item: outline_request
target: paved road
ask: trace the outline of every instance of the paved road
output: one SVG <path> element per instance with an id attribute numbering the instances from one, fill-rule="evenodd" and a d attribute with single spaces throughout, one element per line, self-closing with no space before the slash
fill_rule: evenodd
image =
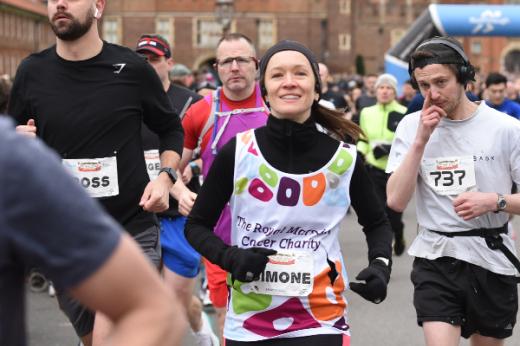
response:
<path id="1" fill-rule="evenodd" d="M 368 302 L 351 292 L 346 293 L 349 303 L 349 315 L 352 334 L 352 346 L 400 346 L 423 345 L 422 330 L 416 325 L 415 314 L 412 303 L 412 286 L 409 279 L 409 274 L 412 263 L 412 258 L 406 255 L 394 258 L 393 271 L 387 299 L 381 304 L 377 305 Z M 29 313 L 28 322 L 28 331 L 30 338 L 30 345 L 69 346 L 76 345 L 77 341 L 70 325 L 58 310 L 55 300 L 43 294 L 29 293 L 28 306 Z M 346 260 L 347 269 L 352 278 L 367 265 L 367 252 L 364 237 L 356 220 L 355 214 L 351 213 L 345 219 L 340 240 Z M 410 244 L 416 232 L 416 222 L 413 205 L 403 214 L 406 226 L 405 232 L 408 244 Z M 517 326 L 515 335 L 507 341 L 506 345 L 520 345 L 520 333 Z M 518 216 L 513 222 L 520 236 L 520 220 Z M 190 346 L 194 345 L 193 340 L 188 336 L 183 345 Z M 470 345 L 465 340 L 460 345 Z"/>

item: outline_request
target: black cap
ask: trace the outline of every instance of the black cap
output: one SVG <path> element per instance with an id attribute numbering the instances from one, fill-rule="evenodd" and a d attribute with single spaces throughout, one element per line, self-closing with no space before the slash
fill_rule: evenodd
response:
<path id="1" fill-rule="evenodd" d="M 284 51 L 295 51 L 299 52 L 305 56 L 308 60 L 311 66 L 316 82 L 315 89 L 321 99 L 321 79 L 320 79 L 318 62 L 313 52 L 302 44 L 296 41 L 286 40 L 282 40 L 273 46 L 269 48 L 266 52 L 262 57 L 260 61 L 260 85 L 263 97 L 265 98 L 266 93 L 264 81 L 265 77 L 266 68 L 268 63 L 272 56 L 279 52 Z"/>

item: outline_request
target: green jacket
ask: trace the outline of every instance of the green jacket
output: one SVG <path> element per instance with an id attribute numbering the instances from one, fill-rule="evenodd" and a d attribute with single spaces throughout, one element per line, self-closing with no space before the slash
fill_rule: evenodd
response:
<path id="1" fill-rule="evenodd" d="M 365 136 L 360 139 L 357 144 L 357 148 L 365 157 L 367 163 L 381 170 L 385 170 L 387 164 L 389 149 L 392 143 L 398 123 L 400 122 L 406 112 L 407 108 L 401 105 L 395 100 L 386 105 L 379 104 L 369 107 L 363 108 L 360 115 L 360 126 L 363 131 Z"/>

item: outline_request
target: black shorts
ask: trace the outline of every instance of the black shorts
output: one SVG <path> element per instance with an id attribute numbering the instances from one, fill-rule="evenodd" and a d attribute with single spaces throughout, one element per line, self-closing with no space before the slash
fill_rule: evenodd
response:
<path id="1" fill-rule="evenodd" d="M 57 292 L 57 298 L 60 308 L 67 317 L 73 326 L 77 335 L 82 337 L 92 332 L 94 325 L 94 320 L 95 314 L 75 299 L 65 292 Z M 161 257 L 161 250 L 159 237 L 160 233 L 158 226 L 152 226 L 144 231 L 133 235 L 134 240 L 137 242 L 148 259 L 159 269 Z"/>
<path id="2" fill-rule="evenodd" d="M 516 320 L 518 305 L 517 283 L 513 276 L 500 275 L 470 263 L 449 257 L 442 257 L 435 260 L 431 260 L 415 257 L 411 278 L 414 288 L 414 305 L 416 310 L 418 324 L 429 321 L 439 321 L 461 326 L 461 335 L 465 338 L 469 338 L 474 332 L 484 336 L 502 339 L 511 336 Z"/>

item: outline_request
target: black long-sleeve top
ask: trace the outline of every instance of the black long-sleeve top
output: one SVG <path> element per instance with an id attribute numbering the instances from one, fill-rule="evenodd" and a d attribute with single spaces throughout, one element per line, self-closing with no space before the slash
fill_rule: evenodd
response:
<path id="1" fill-rule="evenodd" d="M 273 167 L 286 173 L 303 174 L 315 171 L 324 166 L 334 155 L 339 145 L 338 141 L 323 133 L 318 131 L 312 116 L 302 124 L 269 116 L 266 126 L 256 129 L 255 133 L 258 145 L 264 157 Z M 206 178 L 189 216 L 185 229 L 186 238 L 195 249 L 213 263 L 220 264 L 224 253 L 228 246 L 217 236 L 212 231 L 218 220 L 222 210 L 231 197 L 233 190 L 233 184 L 236 141 L 235 137 L 221 149 L 212 166 Z M 351 203 L 357 214 L 359 224 L 363 226 L 369 249 L 369 260 L 379 257 L 391 258 L 391 251 L 392 231 L 384 210 L 375 192 L 373 184 L 366 171 L 360 155 L 358 155 L 350 185 Z"/>
<path id="2" fill-rule="evenodd" d="M 9 103 L 8 113 L 20 124 L 26 124 L 29 118 L 35 119 L 38 136 L 65 159 L 98 158 L 116 156 L 119 182 L 119 195 L 98 199 L 108 213 L 133 234 L 139 233 L 156 224 L 155 216 L 139 207 L 141 196 L 149 180 L 146 168 L 140 132 L 143 122 L 159 136 L 159 151 L 172 150 L 182 155 L 183 131 L 179 116 L 175 114 L 156 72 L 145 60 L 130 49 L 104 42 L 101 52 L 93 58 L 81 61 L 70 61 L 62 59 L 56 52 L 55 46 L 30 56 L 22 62 L 17 72 Z"/>

